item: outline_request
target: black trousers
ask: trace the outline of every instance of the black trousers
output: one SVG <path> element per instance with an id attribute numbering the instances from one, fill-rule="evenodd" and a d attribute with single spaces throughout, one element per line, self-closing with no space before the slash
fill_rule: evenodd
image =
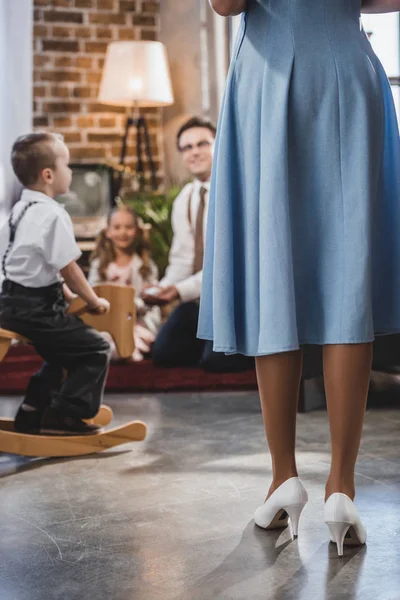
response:
<path id="1" fill-rule="evenodd" d="M 196 337 L 199 312 L 199 305 L 195 302 L 187 302 L 177 307 L 161 329 L 152 347 L 152 358 L 155 365 L 163 367 L 200 366 L 207 372 L 236 372 L 254 368 L 254 358 L 241 355 L 229 355 L 214 352 L 212 348 L 212 342 L 201 340 Z"/>
<path id="2" fill-rule="evenodd" d="M 27 288 L 5 280 L 0 297 L 0 326 L 20 334 L 28 338 L 45 362 L 40 372 L 33 376 L 28 385 L 24 402 L 42 413 L 50 404 L 65 416 L 89 419 L 95 416 L 101 404 L 110 357 L 110 346 L 101 335 L 76 317 L 66 314 L 66 306 L 60 284 L 56 284 L 46 288 Z M 64 368 L 68 374 L 63 378 Z"/>

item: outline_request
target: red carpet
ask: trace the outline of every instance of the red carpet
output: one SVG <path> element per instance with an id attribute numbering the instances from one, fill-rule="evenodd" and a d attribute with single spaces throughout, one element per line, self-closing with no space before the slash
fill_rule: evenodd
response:
<path id="1" fill-rule="evenodd" d="M 225 373 L 221 374 L 207 373 L 198 368 L 182 368 L 166 369 L 154 367 L 151 361 L 144 361 L 140 363 L 111 364 L 106 387 L 107 391 L 123 391 L 142 392 L 182 390 L 225 390 L 256 389 L 256 376 L 254 370 L 236 373 Z M 20 345 L 12 348 L 0 365 L 0 393 L 19 393 L 23 392 L 31 375 L 40 368 L 42 361 L 31 346 Z"/>

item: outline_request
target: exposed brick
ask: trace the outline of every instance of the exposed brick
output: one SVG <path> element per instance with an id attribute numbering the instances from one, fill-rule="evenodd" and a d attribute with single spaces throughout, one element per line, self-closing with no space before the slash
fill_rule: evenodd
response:
<path id="1" fill-rule="evenodd" d="M 93 29 L 89 27 L 77 27 L 74 29 L 74 33 L 75 37 L 80 38 L 90 38 L 92 37 Z"/>
<path id="2" fill-rule="evenodd" d="M 88 98 L 95 97 L 95 92 L 92 88 L 88 87 L 75 87 L 73 90 L 73 97 L 80 98 Z"/>
<path id="3" fill-rule="evenodd" d="M 142 2 L 141 9 L 143 13 L 157 14 L 159 11 L 159 4 L 156 2 L 152 2 L 146 1 L 148 2 Z"/>
<path id="4" fill-rule="evenodd" d="M 113 33 L 111 29 L 106 27 L 98 27 L 96 30 L 96 37 L 100 39 L 110 39 L 113 37 Z"/>
<path id="5" fill-rule="evenodd" d="M 70 150 L 71 158 L 74 159 L 104 159 L 106 156 L 106 151 L 104 147 L 100 146 L 98 147 L 72 147 Z"/>
<path id="6" fill-rule="evenodd" d="M 54 127 L 62 129 L 71 127 L 72 125 L 72 118 L 70 117 L 54 117 L 53 119 L 53 123 Z"/>
<path id="7" fill-rule="evenodd" d="M 41 81 L 57 81 L 61 82 L 68 81 L 73 81 L 77 83 L 81 80 L 81 74 L 74 71 L 42 71 L 39 75 Z"/>
<path id="8" fill-rule="evenodd" d="M 97 24 L 111 24 L 122 25 L 126 23 L 126 18 L 125 14 L 121 13 L 98 13 L 94 12 L 89 14 L 89 22 Z"/>
<path id="9" fill-rule="evenodd" d="M 143 26 L 154 27 L 156 26 L 156 22 L 155 17 L 151 16 L 141 15 L 135 15 L 133 18 L 133 24 L 136 26 Z"/>
<path id="10" fill-rule="evenodd" d="M 100 53 L 104 54 L 106 52 L 108 43 L 104 42 L 86 42 L 85 45 L 85 51 L 89 53 Z"/>
<path id="11" fill-rule="evenodd" d="M 74 29 L 70 26 L 71 27 L 59 26 L 54 26 L 52 29 L 52 33 L 53 37 L 60 38 L 72 37 L 74 34 Z"/>
<path id="12" fill-rule="evenodd" d="M 127 146 L 127 155 L 136 155 L 136 147 L 133 143 L 134 137 L 132 140 L 132 144 Z M 156 153 L 157 145 L 152 139 L 151 144 L 152 154 L 154 158 L 155 159 L 157 152 Z M 145 155 L 144 157 L 143 155 L 144 161 L 146 161 Z M 122 138 L 122 133 L 121 135 L 121 140 Z"/>
<path id="13" fill-rule="evenodd" d="M 140 38 L 141 40 L 152 41 L 156 41 L 158 36 L 156 30 L 150 30 L 142 29 Z"/>
<path id="14" fill-rule="evenodd" d="M 111 157 L 117 159 L 115 158 L 120 158 L 121 152 L 121 144 L 117 145 L 116 145 L 111 148 Z M 130 158 L 126 158 L 126 164 L 129 164 L 130 162 Z"/>
<path id="15" fill-rule="evenodd" d="M 126 116 L 124 107 L 115 107 L 96 102 L 103 69 L 105 53 L 109 40 L 157 39 L 159 21 L 158 17 L 159 3 L 153 0 L 34 0 L 34 109 L 35 127 L 59 131 L 65 134 L 66 143 L 71 145 L 72 160 L 87 162 L 119 159 Z M 162 179 L 163 167 L 160 130 L 161 124 L 160 109 L 145 110 L 150 130 L 152 148 L 157 164 L 158 178 Z M 134 170 L 137 166 L 135 137 L 132 131 L 127 152 L 126 161 Z M 130 185 L 128 176 L 126 186 Z M 146 180 L 150 179 L 147 171 Z M 148 166 L 145 160 L 146 172 Z"/>
<path id="16" fill-rule="evenodd" d="M 94 9 L 96 6 L 96 0 L 75 0 L 75 7 L 78 8 L 90 8 Z"/>
<path id="17" fill-rule="evenodd" d="M 160 126 L 160 119 L 153 117 L 147 117 L 146 120 L 148 127 L 158 129 Z"/>
<path id="18" fill-rule="evenodd" d="M 79 12 L 65 11 L 57 11 L 53 10 L 44 12 L 44 22 L 54 22 L 67 23 L 65 22 L 74 23 L 83 23 L 83 13 Z"/>
<path id="19" fill-rule="evenodd" d="M 34 92 L 34 97 L 37 98 L 45 97 L 47 93 L 47 87 L 45 86 L 39 86 L 35 85 L 34 87 L 33 94 Z"/>
<path id="20" fill-rule="evenodd" d="M 43 71 L 39 73 L 40 81 L 61 82 L 81 82 L 81 75 L 79 72 L 71 71 Z"/>
<path id="21" fill-rule="evenodd" d="M 115 10 L 116 4 L 115 0 L 97 0 L 97 6 L 99 10 Z"/>
<path id="22" fill-rule="evenodd" d="M 35 118 L 34 116 L 33 123 L 34 127 L 48 127 L 49 123 L 49 121 L 48 116 L 36 116 Z"/>
<path id="23" fill-rule="evenodd" d="M 55 67 L 69 67 L 73 66 L 73 58 L 68 56 L 61 56 L 59 57 L 55 57 L 54 62 Z"/>
<path id="24" fill-rule="evenodd" d="M 67 132 L 63 134 L 65 143 L 67 144 L 76 143 L 80 143 L 82 140 L 82 136 L 80 132 Z"/>
<path id="25" fill-rule="evenodd" d="M 107 113 L 125 113 L 125 108 L 116 106 L 102 104 L 100 103 L 94 103 L 88 105 L 88 109 L 90 112 Z"/>
<path id="26" fill-rule="evenodd" d="M 94 125 L 94 118 L 91 116 L 81 115 L 83 116 L 78 116 L 76 120 L 77 124 L 78 127 L 82 128 L 86 128 L 93 127 Z"/>
<path id="27" fill-rule="evenodd" d="M 92 58 L 83 56 L 80 56 L 75 59 L 75 63 L 76 67 L 87 69 L 91 69 L 93 64 L 93 62 Z"/>
<path id="28" fill-rule="evenodd" d="M 102 73 L 100 72 L 90 72 L 92 73 L 87 73 L 86 78 L 86 79 L 88 83 L 96 85 L 96 86 L 99 85 L 102 77 Z"/>
<path id="29" fill-rule="evenodd" d="M 34 27 L 34 38 L 36 39 L 45 37 L 48 35 L 49 29 L 47 26 L 40 24 L 35 24 Z"/>
<path id="30" fill-rule="evenodd" d="M 74 41 L 61 41 L 43 40 L 43 51 L 68 52 L 79 52 L 79 46 L 78 42 Z"/>
<path id="31" fill-rule="evenodd" d="M 113 117 L 102 117 L 100 118 L 99 119 L 99 125 L 100 127 L 111 128 L 115 128 L 116 126 L 116 119 Z"/>
<path id="32" fill-rule="evenodd" d="M 136 165 L 137 161 L 136 152 L 136 147 L 128 147 L 127 150 L 126 162 L 129 166 L 133 166 Z M 121 153 L 122 133 L 121 134 L 121 142 L 118 144 L 112 146 L 111 151 L 111 157 L 115 159 L 119 159 Z"/>
<path id="33" fill-rule="evenodd" d="M 120 0 L 120 11 L 123 12 L 135 11 L 136 9 L 136 1 L 134 0 Z"/>
<path id="34" fill-rule="evenodd" d="M 50 56 L 41 54 L 43 55 L 35 55 L 34 58 L 34 67 L 43 67 L 46 65 L 50 64 L 52 60 Z"/>
<path id="35" fill-rule="evenodd" d="M 131 28 L 119 28 L 117 33 L 118 39 L 119 41 L 123 41 L 127 40 L 127 41 L 131 40 L 135 40 L 135 31 L 132 26 Z"/>
<path id="36" fill-rule="evenodd" d="M 72 91 L 69 87 L 63 86 L 54 86 L 52 87 L 51 88 L 51 96 L 55 98 L 66 98 L 72 96 Z"/>
<path id="37" fill-rule="evenodd" d="M 149 108 L 145 108 L 143 111 L 144 116 L 151 115 L 160 114 L 160 109 L 156 107 L 150 108 L 152 107 L 147 107 Z"/>
<path id="38" fill-rule="evenodd" d="M 117 133 L 90 133 L 89 131 L 88 136 L 88 141 L 91 142 L 108 143 L 117 142 L 121 140 L 121 136 Z"/>
<path id="39" fill-rule="evenodd" d="M 54 102 L 50 102 L 45 104 L 43 108 L 47 113 L 76 113 L 80 112 L 81 105 L 77 103 Z"/>

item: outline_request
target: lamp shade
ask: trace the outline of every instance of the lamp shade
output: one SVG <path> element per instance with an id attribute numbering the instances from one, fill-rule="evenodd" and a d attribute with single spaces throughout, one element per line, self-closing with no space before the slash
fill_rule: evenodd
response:
<path id="1" fill-rule="evenodd" d="M 170 105 L 174 102 L 168 61 L 165 47 L 161 42 L 145 41 L 124 41 L 110 43 L 107 49 L 98 99 L 102 103 L 121 106 L 157 107 Z"/>

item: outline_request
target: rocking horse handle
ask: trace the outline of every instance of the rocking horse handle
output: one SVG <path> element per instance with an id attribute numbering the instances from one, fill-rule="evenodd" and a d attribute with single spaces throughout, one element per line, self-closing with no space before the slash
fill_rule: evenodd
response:
<path id="1" fill-rule="evenodd" d="M 100 313 L 96 312 L 91 312 L 91 310 L 87 304 L 84 305 L 84 306 L 74 312 L 69 313 L 74 316 L 80 317 L 87 313 L 93 314 L 97 316 L 99 316 L 105 314 L 105 310 Z"/>
<path id="2" fill-rule="evenodd" d="M 82 316 L 86 313 L 89 312 L 89 308 L 87 304 L 84 305 L 84 306 L 74 312 L 70 313 L 72 315 L 78 317 Z"/>

